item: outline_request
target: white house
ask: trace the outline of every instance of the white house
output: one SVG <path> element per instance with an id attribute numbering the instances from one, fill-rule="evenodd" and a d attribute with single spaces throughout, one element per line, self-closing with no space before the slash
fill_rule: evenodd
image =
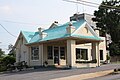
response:
<path id="1" fill-rule="evenodd" d="M 101 37 L 99 36 L 99 32 L 98 30 L 94 31 L 93 29 L 87 21 L 83 18 L 76 21 L 71 21 L 64 24 L 60 25 L 56 22 L 51 25 L 49 29 L 43 30 L 40 28 L 38 28 L 38 31 L 34 32 L 25 31 L 21 31 L 17 40 L 15 44 L 16 50 L 16 62 L 25 61 L 30 66 L 43 66 L 45 61 L 46 63 L 47 61 L 48 65 L 58 65 L 70 67 L 93 67 L 100 66 L 100 62 L 106 60 L 106 48 L 105 37 Z"/>

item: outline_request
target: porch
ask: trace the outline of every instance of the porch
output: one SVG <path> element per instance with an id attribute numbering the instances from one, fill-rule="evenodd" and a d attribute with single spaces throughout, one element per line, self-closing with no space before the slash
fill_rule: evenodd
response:
<path id="1" fill-rule="evenodd" d="M 43 45 L 43 49 L 41 61 L 42 61 L 42 65 L 44 65 L 44 62 L 47 62 L 49 66 L 50 65 L 54 65 L 58 66 L 58 65 L 62 66 L 73 67 L 93 67 L 100 66 L 100 62 L 99 47 L 99 41 L 90 39 L 77 39 L 73 38 L 75 39 L 58 40 L 52 41 L 48 41 L 43 44 L 41 45 Z M 88 49 L 87 47 L 87 49 L 81 48 L 80 49 L 76 47 L 79 45 L 89 44 L 87 43 L 89 43 L 91 44 L 91 48 Z"/>

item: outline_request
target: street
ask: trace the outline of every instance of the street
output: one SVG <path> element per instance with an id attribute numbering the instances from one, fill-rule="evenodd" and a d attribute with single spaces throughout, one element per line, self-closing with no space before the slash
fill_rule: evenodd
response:
<path id="1" fill-rule="evenodd" d="M 7 73 L 1 73 L 0 76 L 0 80 L 47 80 L 59 78 L 64 77 L 76 75 L 91 73 L 102 71 L 115 69 L 116 68 L 120 68 L 120 65 L 118 64 L 108 64 L 106 65 L 102 65 L 101 67 L 91 68 L 74 69 L 68 69 L 64 70 L 60 69 L 41 69 L 43 68 L 39 69 L 32 70 L 26 71 L 17 72 Z M 96 79 L 105 80 L 113 80 L 120 79 L 120 74 L 118 75 L 110 75 L 102 77 L 90 79 L 88 80 L 98 80 Z"/>

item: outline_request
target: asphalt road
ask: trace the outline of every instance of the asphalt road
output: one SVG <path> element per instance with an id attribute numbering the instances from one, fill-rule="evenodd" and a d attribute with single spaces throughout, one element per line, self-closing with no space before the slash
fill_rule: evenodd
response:
<path id="1" fill-rule="evenodd" d="M 88 79 L 86 80 L 120 80 L 120 74 L 116 74 L 114 75 L 109 75 L 100 77 Z"/>
<path id="2" fill-rule="evenodd" d="M 8 73 L 4 73 L 0 74 L 0 80 L 48 80 L 57 78 L 69 76 L 83 74 L 96 72 L 100 71 L 109 70 L 117 68 L 120 68 L 120 64 L 107 64 L 109 65 L 104 65 L 100 67 L 92 68 L 77 69 L 68 69 L 64 70 L 60 69 L 44 68 L 37 69 L 33 70 L 26 71 L 16 72 Z M 104 77 L 107 79 L 103 79 L 103 77 L 95 78 L 94 79 L 94 80 L 98 79 L 103 80 L 110 80 L 110 79 L 114 80 L 114 78 L 112 74 L 112 78 L 108 79 L 107 78 L 107 77 L 111 77 L 111 75 L 107 76 Z M 116 76 L 118 75 L 114 75 L 118 80 L 118 78 L 120 79 L 119 77 L 117 78 Z M 92 78 L 91 80 L 93 80 Z"/>

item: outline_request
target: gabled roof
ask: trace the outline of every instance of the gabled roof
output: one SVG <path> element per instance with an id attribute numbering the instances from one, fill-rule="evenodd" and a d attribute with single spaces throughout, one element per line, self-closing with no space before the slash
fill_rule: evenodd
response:
<path id="1" fill-rule="evenodd" d="M 21 32 L 25 38 L 28 43 L 29 43 L 29 42 L 35 34 L 35 32 L 23 31 L 21 31 Z"/>
<path id="2" fill-rule="evenodd" d="M 70 22 L 68 22 L 62 25 L 60 25 L 54 28 L 50 28 L 43 31 L 41 32 L 47 33 L 47 36 L 45 38 L 41 39 L 39 33 L 40 32 L 32 32 L 22 31 L 23 36 L 24 36 L 28 43 L 28 44 L 31 43 L 37 43 L 43 41 L 51 40 L 56 39 L 68 37 L 72 37 L 83 38 L 89 39 L 88 38 L 90 39 L 101 40 L 100 38 L 96 36 L 94 37 L 95 36 L 89 37 L 91 36 L 85 36 L 73 34 L 67 34 L 66 28 L 68 27 Z M 76 30 L 80 28 L 82 25 L 86 23 L 86 21 L 85 20 L 82 20 L 78 21 L 71 21 L 72 25 L 76 28 Z"/>

